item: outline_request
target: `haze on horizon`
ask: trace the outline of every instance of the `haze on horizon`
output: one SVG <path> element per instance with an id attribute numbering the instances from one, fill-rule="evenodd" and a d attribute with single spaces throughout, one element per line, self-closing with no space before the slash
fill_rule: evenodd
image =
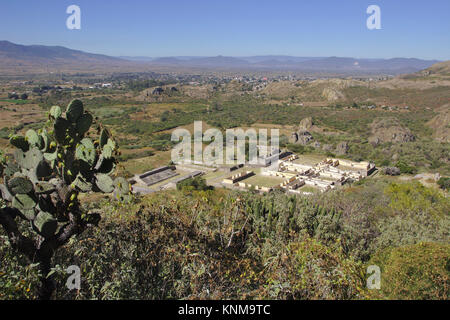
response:
<path id="1" fill-rule="evenodd" d="M 176 0 L 170 2 L 130 0 L 126 2 L 115 0 L 106 3 L 97 1 L 77 0 L 50 0 L 44 2 L 17 0 L 0 4 L 0 39 L 21 44 L 57 45 L 79 50 L 113 56 L 139 56 L 156 57 L 179 56 L 232 56 L 237 57 L 261 55 L 284 55 L 302 57 L 321 57 L 330 56 L 364 58 L 390 58 L 399 57 L 444 60 L 450 60 L 450 21 L 448 17 L 450 2 L 445 0 L 426 2 L 421 1 L 351 0 L 340 3 L 330 0 L 310 1 L 282 0 L 278 1 L 256 0 L 242 1 L 232 0 L 225 2 L 201 0 L 184 1 Z M 81 30 L 67 30 L 66 25 L 66 8 L 73 3 L 81 7 Z M 372 3 L 381 7 L 382 30 L 368 30 L 366 26 L 367 15 L 366 10 Z"/>

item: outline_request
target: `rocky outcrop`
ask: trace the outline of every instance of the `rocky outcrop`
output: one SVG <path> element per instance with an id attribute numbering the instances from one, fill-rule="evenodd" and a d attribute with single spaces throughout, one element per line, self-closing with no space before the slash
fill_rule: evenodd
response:
<path id="1" fill-rule="evenodd" d="M 314 123 L 311 117 L 308 117 L 301 120 L 299 126 L 299 131 L 307 131 L 311 129 Z"/>
<path id="2" fill-rule="evenodd" d="M 339 143 L 336 148 L 336 151 L 335 151 L 337 155 L 344 155 L 348 153 L 349 149 L 349 147 L 348 142 L 344 141 L 344 142 Z"/>
<path id="3" fill-rule="evenodd" d="M 375 146 L 381 143 L 391 142 L 394 143 L 401 143 L 414 141 L 415 137 L 408 128 L 405 127 L 400 124 L 397 119 L 393 118 L 380 118 L 373 121 L 371 125 L 371 130 L 372 134 L 369 138 L 370 143 Z"/>
<path id="4" fill-rule="evenodd" d="M 291 136 L 291 143 L 295 143 L 303 145 L 307 145 L 308 143 L 314 139 L 312 135 L 307 131 L 300 131 L 298 132 L 293 132 Z"/>
<path id="5" fill-rule="evenodd" d="M 343 93 L 333 88 L 325 88 L 322 93 L 322 95 L 327 101 L 332 102 L 344 99 L 345 97 Z"/>
<path id="6" fill-rule="evenodd" d="M 296 132 L 292 132 L 290 140 L 291 143 L 295 143 L 303 145 L 307 145 L 310 141 L 315 140 L 309 130 L 313 128 L 313 121 L 311 117 L 307 117 L 307 118 L 302 119 L 300 123 Z"/>

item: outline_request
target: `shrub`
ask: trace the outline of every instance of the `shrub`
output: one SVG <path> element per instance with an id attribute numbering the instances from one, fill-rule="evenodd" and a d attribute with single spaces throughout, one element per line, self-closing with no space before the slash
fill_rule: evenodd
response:
<path id="1" fill-rule="evenodd" d="M 268 275 L 266 288 L 267 296 L 273 299 L 351 299 L 359 296 L 360 291 L 363 286 L 363 279 L 361 275 L 361 265 L 346 256 L 340 250 L 331 250 L 316 240 L 308 238 L 305 238 L 302 242 L 291 242 L 286 249 L 280 248 L 280 254 L 278 262 L 274 268 L 273 273 Z"/>
<path id="2" fill-rule="evenodd" d="M 441 189 L 448 190 L 450 189 L 450 178 L 448 177 L 441 177 L 438 181 L 437 183 L 440 187 Z"/>
<path id="3" fill-rule="evenodd" d="M 450 298 L 449 294 L 450 290 L 450 244 L 428 243 L 418 243 L 418 244 L 395 248 L 386 249 L 378 253 L 371 259 L 370 264 L 380 266 L 381 272 L 381 287 L 380 291 L 374 290 L 370 292 L 371 297 L 375 298 L 396 299 L 408 299 L 429 300 L 433 299 L 446 300 Z"/>
<path id="4" fill-rule="evenodd" d="M 395 166 L 399 169 L 402 174 L 413 174 L 417 172 L 417 169 L 414 167 L 409 165 L 402 161 L 398 161 Z"/>
<path id="5" fill-rule="evenodd" d="M 194 190 L 201 191 L 210 190 L 213 188 L 209 186 L 206 183 L 205 179 L 201 177 L 196 177 L 194 178 L 190 178 L 183 181 L 177 184 L 177 189 L 180 190 Z"/>

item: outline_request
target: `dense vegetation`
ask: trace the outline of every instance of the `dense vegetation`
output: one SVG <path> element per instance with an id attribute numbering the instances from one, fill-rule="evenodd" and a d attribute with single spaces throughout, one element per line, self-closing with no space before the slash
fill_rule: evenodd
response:
<path id="1" fill-rule="evenodd" d="M 336 192 L 306 198 L 289 196 L 279 193 L 264 195 L 216 190 L 200 191 L 188 187 L 176 192 L 163 192 L 139 199 L 131 205 L 115 205 L 108 202 L 91 203 L 92 209 L 102 209 L 103 218 L 99 228 L 89 230 L 67 244 L 64 251 L 59 251 L 55 258 L 55 274 L 59 281 L 56 297 L 62 299 L 141 299 L 226 298 L 251 299 L 255 298 L 294 299 L 448 299 L 450 278 L 450 247 L 449 243 L 450 221 L 450 202 L 439 191 L 427 188 L 417 183 L 393 183 L 381 180 L 370 180 L 358 186 L 348 187 Z M 1 261 L 9 261 L 1 268 L 2 298 L 33 297 L 37 276 L 37 268 L 20 266 L 20 257 L 13 256 L 2 235 L 0 245 Z M 72 264 L 79 265 L 82 271 L 81 291 L 68 291 L 64 285 L 67 276 L 63 269 Z M 367 290 L 366 285 L 366 266 L 377 264 L 382 269 L 381 290 Z"/>

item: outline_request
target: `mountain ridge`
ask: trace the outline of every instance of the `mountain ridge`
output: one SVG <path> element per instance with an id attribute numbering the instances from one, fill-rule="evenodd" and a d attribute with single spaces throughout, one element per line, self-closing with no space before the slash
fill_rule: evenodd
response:
<path id="1" fill-rule="evenodd" d="M 318 72 L 351 73 L 357 74 L 366 73 L 392 74 L 394 75 L 418 72 L 428 68 L 441 61 L 435 60 L 425 60 L 414 58 L 375 59 L 365 58 L 361 59 L 349 57 L 300 57 L 285 55 L 264 55 L 243 57 L 223 56 L 184 56 L 160 57 L 135 57 L 129 56 L 115 57 L 102 54 L 90 53 L 61 46 L 29 45 L 22 45 L 3 40 L 0 44 L 0 70 L 12 73 L 25 73 L 33 71 L 40 72 L 49 72 L 50 69 L 60 71 L 76 71 L 80 72 L 87 71 L 142 71 L 155 69 L 163 67 L 169 69 L 184 68 L 182 69 L 225 70 L 272 71 Z"/>

